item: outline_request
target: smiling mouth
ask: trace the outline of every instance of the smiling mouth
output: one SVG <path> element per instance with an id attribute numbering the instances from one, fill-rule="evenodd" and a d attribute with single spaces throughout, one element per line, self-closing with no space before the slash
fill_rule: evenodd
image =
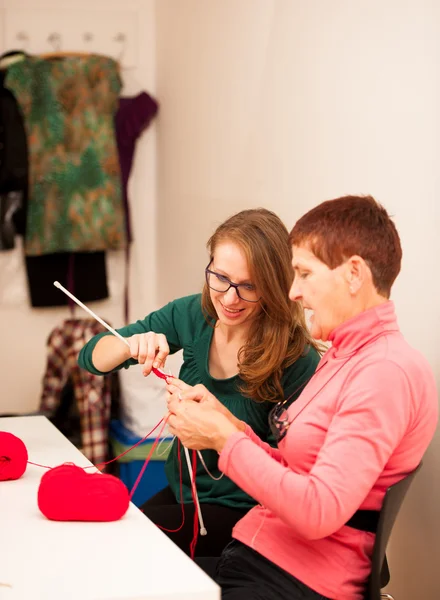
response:
<path id="1" fill-rule="evenodd" d="M 232 309 L 225 307 L 222 303 L 222 307 L 225 311 L 226 312 L 232 314 L 237 314 L 243 311 L 244 309 L 245 308 L 237 309 Z"/>

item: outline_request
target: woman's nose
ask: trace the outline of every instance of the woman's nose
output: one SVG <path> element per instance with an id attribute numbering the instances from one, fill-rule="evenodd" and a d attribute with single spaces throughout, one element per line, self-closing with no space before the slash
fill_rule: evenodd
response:
<path id="1" fill-rule="evenodd" d="M 301 299 L 302 297 L 301 291 L 298 282 L 297 278 L 295 278 L 290 289 L 289 294 L 289 299 L 292 301 L 297 301 Z"/>
<path id="2" fill-rule="evenodd" d="M 241 300 L 239 298 L 237 289 L 232 286 L 224 293 L 224 300 L 228 303 L 233 303 Z"/>

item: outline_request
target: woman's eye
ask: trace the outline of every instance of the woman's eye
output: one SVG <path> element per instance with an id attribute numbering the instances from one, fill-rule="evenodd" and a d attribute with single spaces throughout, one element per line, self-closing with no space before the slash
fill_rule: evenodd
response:
<path id="1" fill-rule="evenodd" d="M 216 274 L 217 279 L 221 282 L 225 282 L 229 283 L 229 282 L 228 278 L 222 275 L 218 274 Z"/>
<path id="2" fill-rule="evenodd" d="M 246 290 L 249 291 L 255 291 L 255 286 L 251 284 L 241 284 L 241 287 Z"/>
<path id="3" fill-rule="evenodd" d="M 305 272 L 301 272 L 303 273 L 300 273 L 300 278 L 302 279 L 306 279 L 308 277 L 309 273 Z"/>

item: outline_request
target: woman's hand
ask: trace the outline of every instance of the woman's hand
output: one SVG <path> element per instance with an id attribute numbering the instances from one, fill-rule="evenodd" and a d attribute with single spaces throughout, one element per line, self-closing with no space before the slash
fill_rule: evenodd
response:
<path id="1" fill-rule="evenodd" d="M 167 402 L 173 401 L 174 396 L 183 400 L 191 400 L 201 404 L 207 405 L 227 417 L 229 421 L 235 425 L 238 430 L 244 431 L 246 424 L 238 419 L 211 393 L 207 389 L 204 385 L 200 384 L 192 387 L 188 385 L 179 379 L 173 377 L 168 380 L 166 389 L 168 393 Z"/>
<path id="2" fill-rule="evenodd" d="M 164 368 L 166 359 L 170 352 L 167 340 L 165 335 L 151 332 L 140 334 L 135 334 L 127 339 L 130 345 L 130 356 L 138 361 L 143 366 L 142 370 L 145 377 L 150 374 L 153 366 L 156 368 Z"/>
<path id="3" fill-rule="evenodd" d="M 172 394 L 168 404 L 170 415 L 168 419 L 169 430 L 172 435 L 176 435 L 187 448 L 199 450 L 206 449 L 213 449 L 220 453 L 227 441 L 231 435 L 239 430 L 230 420 L 226 415 L 219 411 L 208 402 L 196 402 L 192 400 L 184 399 L 180 400 L 177 394 Z"/>

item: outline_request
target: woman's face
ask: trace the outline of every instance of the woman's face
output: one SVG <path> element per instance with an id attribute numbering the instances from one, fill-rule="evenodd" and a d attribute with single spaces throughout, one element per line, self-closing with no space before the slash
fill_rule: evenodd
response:
<path id="1" fill-rule="evenodd" d="M 210 297 L 218 316 L 219 321 L 226 326 L 240 326 L 253 320 L 262 310 L 260 302 L 249 302 L 239 297 L 235 288 L 231 287 L 225 292 L 214 290 L 211 286 L 221 290 L 228 286 L 228 280 L 236 284 L 241 284 L 240 291 L 247 298 L 258 300 L 260 296 L 251 278 L 248 264 L 244 253 L 238 245 L 232 242 L 225 241 L 217 245 L 213 254 L 213 259 L 208 269 L 217 275 L 209 274 L 210 288 Z"/>
<path id="2" fill-rule="evenodd" d="M 331 332 L 339 325 L 351 317 L 351 307 L 352 303 L 346 276 L 346 267 L 344 263 L 335 269 L 331 269 L 314 255 L 311 251 L 303 247 L 293 246 L 293 255 L 292 264 L 295 274 L 294 279 L 289 295 L 291 301 L 301 301 L 304 308 L 313 311 L 311 318 L 311 335 L 316 339 L 327 341 Z"/>

